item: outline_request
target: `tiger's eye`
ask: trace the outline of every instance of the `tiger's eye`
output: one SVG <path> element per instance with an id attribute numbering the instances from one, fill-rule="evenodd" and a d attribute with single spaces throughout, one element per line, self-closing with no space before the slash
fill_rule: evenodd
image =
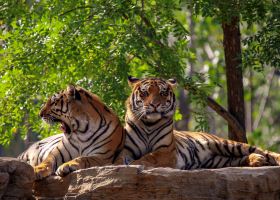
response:
<path id="1" fill-rule="evenodd" d="M 161 91 L 160 94 L 162 96 L 168 96 L 168 91 L 166 89 L 165 91 Z"/>
<path id="2" fill-rule="evenodd" d="M 148 96 L 148 92 L 146 91 L 140 91 L 140 97 L 143 97 L 141 98 L 146 97 Z"/>

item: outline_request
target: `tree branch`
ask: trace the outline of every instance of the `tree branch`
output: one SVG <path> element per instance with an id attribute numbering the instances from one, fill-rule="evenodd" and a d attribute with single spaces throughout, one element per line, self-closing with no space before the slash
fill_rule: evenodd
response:
<path id="1" fill-rule="evenodd" d="M 233 115 L 228 112 L 224 107 L 219 104 L 213 99 L 210 97 L 206 97 L 206 101 L 207 105 L 219 115 L 227 121 L 228 125 L 230 125 L 232 128 L 236 133 L 237 140 L 240 141 L 239 139 L 243 138 L 245 131 L 245 130 Z M 197 89 L 194 87 L 192 87 L 184 86 L 184 89 L 196 94 L 198 93 Z"/>
<path id="2" fill-rule="evenodd" d="M 263 115 L 267 100 L 268 100 L 270 88 L 271 88 L 272 82 L 275 72 L 275 68 L 274 67 L 270 73 L 269 72 L 268 78 L 268 82 L 263 92 L 263 96 L 261 100 L 259 110 L 258 115 L 255 121 L 254 121 L 252 130 L 254 130 L 258 127 L 260 122 Z"/>
<path id="3" fill-rule="evenodd" d="M 81 9 L 94 8 L 93 6 L 79 6 L 81 7 L 77 7 L 64 12 L 64 13 L 59 14 L 59 16 L 62 16 L 74 11 L 77 10 Z"/>
<path id="4" fill-rule="evenodd" d="M 228 126 L 229 124 L 234 130 L 237 134 L 238 139 L 241 139 L 239 140 L 240 142 L 243 137 L 243 135 L 245 131 L 244 129 L 236 119 L 235 117 L 228 112 L 225 108 L 218 104 L 215 100 L 210 97 L 207 97 L 207 105 L 228 122 Z"/>

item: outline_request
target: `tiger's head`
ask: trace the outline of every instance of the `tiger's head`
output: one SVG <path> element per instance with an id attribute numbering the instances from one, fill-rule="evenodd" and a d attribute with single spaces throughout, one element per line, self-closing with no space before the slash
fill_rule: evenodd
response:
<path id="1" fill-rule="evenodd" d="M 154 122 L 163 118 L 169 117 L 173 117 L 176 108 L 175 95 L 173 89 L 176 84 L 176 80 L 172 79 L 166 80 L 159 78 L 150 78 L 138 79 L 133 77 L 129 77 L 128 82 L 132 89 L 132 93 L 128 99 L 127 103 L 128 113 L 131 113 L 135 119 L 140 119 L 145 121 Z"/>
<path id="2" fill-rule="evenodd" d="M 61 123 L 61 130 L 67 135 L 68 135 L 74 132 L 79 133 L 85 133 L 89 129 L 90 121 L 94 121 L 94 123 L 99 123 L 100 117 L 97 116 L 101 113 L 96 113 L 99 108 L 100 107 L 104 108 L 104 104 L 101 102 L 97 96 L 80 87 L 76 87 L 72 85 L 69 85 L 66 90 L 63 90 L 55 94 L 50 98 L 47 101 L 43 106 L 40 112 L 41 118 L 48 123 L 56 122 Z"/>

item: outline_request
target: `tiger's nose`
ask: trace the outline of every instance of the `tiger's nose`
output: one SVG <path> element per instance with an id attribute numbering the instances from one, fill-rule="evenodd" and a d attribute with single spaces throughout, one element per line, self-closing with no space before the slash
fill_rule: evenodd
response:
<path id="1" fill-rule="evenodd" d="M 154 103 L 152 102 L 151 101 L 150 106 L 154 107 L 152 108 L 156 108 L 161 104 L 158 102 Z"/>

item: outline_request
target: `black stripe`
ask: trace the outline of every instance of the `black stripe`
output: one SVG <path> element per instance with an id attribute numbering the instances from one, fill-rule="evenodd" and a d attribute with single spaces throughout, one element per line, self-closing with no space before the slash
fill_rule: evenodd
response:
<path id="1" fill-rule="evenodd" d="M 112 160 L 113 159 L 115 154 L 114 155 L 114 151 L 112 154 L 107 157 L 103 158 L 106 160 Z M 113 163 L 112 161 L 111 163 Z"/>
<path id="2" fill-rule="evenodd" d="M 111 111 L 105 104 L 104 106 L 104 110 L 108 112 L 109 113 L 111 113 Z"/>
<path id="3" fill-rule="evenodd" d="M 61 102 L 63 102 L 62 104 L 61 111 L 63 113 L 67 113 L 69 109 L 68 107 L 68 103 L 66 103 L 66 111 L 63 111 L 63 103 L 64 103 L 63 99 Z"/>
<path id="4" fill-rule="evenodd" d="M 159 137 L 153 144 L 151 140 L 151 142 L 149 142 L 149 147 L 151 143 L 152 146 L 155 146 L 156 143 L 157 145 L 160 141 L 161 140 L 163 139 L 168 135 L 172 134 L 172 131 L 168 131 L 164 134 L 160 136 L 162 137 Z"/>
<path id="5" fill-rule="evenodd" d="M 134 140 L 133 139 L 130 134 L 127 134 L 127 137 L 133 144 L 137 149 L 139 152 L 139 156 L 142 156 L 142 154 L 141 150 Z M 138 158 L 139 157 L 135 158 L 138 159 Z"/>
<path id="6" fill-rule="evenodd" d="M 137 135 L 140 140 L 143 141 L 143 142 L 146 146 L 147 141 L 146 138 L 145 139 L 141 132 L 138 128 L 133 122 L 128 119 L 126 123 L 128 124 Z"/>
<path id="7" fill-rule="evenodd" d="M 192 169 L 192 167 L 196 164 L 197 164 L 195 161 L 196 160 L 191 160 L 190 163 L 191 161 L 190 166 L 189 164 L 187 169 Z M 198 165 L 198 166 L 199 166 L 200 165 Z M 197 167 L 196 166 L 196 168 L 197 168 Z"/>
<path id="8" fill-rule="evenodd" d="M 216 155 L 213 155 L 211 160 L 210 163 L 205 167 L 209 168 L 213 168 L 214 161 L 216 157 Z"/>
<path id="9" fill-rule="evenodd" d="M 198 154 L 198 148 L 197 150 L 196 145 L 194 149 L 193 152 L 194 150 L 194 155 L 197 160 L 196 162 L 200 165 L 201 162 Z"/>
<path id="10" fill-rule="evenodd" d="M 71 140 L 68 140 L 69 142 L 72 146 L 73 147 L 77 150 L 78 154 L 79 152 L 79 148 L 74 145 Z"/>
<path id="11" fill-rule="evenodd" d="M 89 159 L 94 160 L 94 157 L 90 157 L 85 159 L 86 160 L 85 163 L 85 168 L 87 168 L 91 167 L 91 165 L 89 161 Z"/>
<path id="12" fill-rule="evenodd" d="M 98 146 L 95 145 L 95 148 L 92 149 L 88 154 L 88 155 L 94 151 L 102 147 L 112 141 L 113 140 L 108 140 L 106 143 L 106 141 Z M 103 141 L 104 141 L 104 140 L 103 139 Z"/>
<path id="13" fill-rule="evenodd" d="M 240 156 L 242 156 L 240 157 L 244 156 L 241 149 L 241 144 L 237 144 L 237 146 L 236 146 Z"/>
<path id="14" fill-rule="evenodd" d="M 77 130 L 81 133 L 86 133 L 88 131 L 88 127 L 89 123 L 88 120 L 84 130 Z"/>
<path id="15" fill-rule="evenodd" d="M 115 153 L 114 151 L 114 156 L 112 160 L 112 163 L 114 163 L 116 159 L 117 159 L 123 148 L 123 143 L 125 140 L 125 138 L 123 138 L 127 135 L 124 134 L 126 134 L 124 129 L 122 129 L 122 134 L 120 142 L 117 147 Z"/>
<path id="16" fill-rule="evenodd" d="M 95 146 L 106 140 L 112 136 L 115 132 L 118 127 L 119 127 L 119 123 L 118 123 L 111 133 L 106 137 L 102 140 L 95 144 L 93 145 Z M 89 146 L 88 146 L 82 150 L 82 154 L 86 149 L 87 147 L 91 147 Z M 88 152 L 90 153 L 93 151 Z"/>
<path id="17" fill-rule="evenodd" d="M 136 106 L 135 95 L 133 92 L 131 98 L 132 103 L 131 106 L 131 110 L 136 110 L 134 109 L 138 106 Z"/>
<path id="18" fill-rule="evenodd" d="M 251 153 L 255 152 L 256 148 L 257 147 L 251 146 L 249 148 L 249 153 Z"/>
<path id="19" fill-rule="evenodd" d="M 200 149 L 205 150 L 205 148 L 199 140 L 195 139 L 194 139 L 196 144 L 197 144 L 202 148 Z"/>
<path id="20" fill-rule="evenodd" d="M 220 157 L 218 161 L 213 167 L 214 168 L 218 168 L 219 165 L 223 158 L 224 157 L 218 156 Z"/>
<path id="21" fill-rule="evenodd" d="M 170 143 L 168 144 L 163 144 L 159 146 L 155 149 L 152 151 L 155 151 L 161 148 L 166 148 L 170 147 L 173 143 L 174 140 L 172 136 L 172 139 Z"/>
<path id="22" fill-rule="evenodd" d="M 65 161 L 64 157 L 62 153 L 58 147 L 55 148 L 58 150 L 58 151 L 60 155 L 62 163 L 65 163 Z"/>
<path id="23" fill-rule="evenodd" d="M 63 103 L 64 103 L 62 99 L 60 102 L 61 103 L 60 107 L 61 105 L 60 111 L 62 114 L 63 107 Z"/>
<path id="24" fill-rule="evenodd" d="M 177 147 L 177 152 L 179 152 L 179 154 L 182 158 L 185 164 L 185 168 L 184 169 L 186 168 L 187 164 L 187 158 L 185 154 L 178 148 Z"/>
<path id="25" fill-rule="evenodd" d="M 52 148 L 52 147 L 57 145 L 57 142 L 58 144 L 61 140 L 61 138 L 56 138 L 56 139 L 51 141 L 47 143 L 47 145 L 50 144 L 52 145 L 48 148 Z M 44 157 L 47 152 L 46 149 L 44 152 L 43 149 L 41 149 L 38 155 L 40 158 L 40 162 L 42 162 Z M 56 141 L 53 143 L 51 142 Z M 44 148 L 43 146 L 42 148 Z"/>
<path id="26" fill-rule="evenodd" d="M 40 154 L 42 150 L 40 150 L 36 160 L 37 165 L 42 162 L 42 159 L 40 159 Z"/>
<path id="27" fill-rule="evenodd" d="M 74 120 L 76 124 L 77 125 L 76 130 L 78 130 L 80 125 L 78 120 L 77 119 L 73 117 Z"/>
<path id="28" fill-rule="evenodd" d="M 184 145 L 180 143 L 182 142 L 178 140 L 176 140 L 176 143 L 179 144 L 180 147 L 183 148 L 184 148 Z"/>
<path id="29" fill-rule="evenodd" d="M 104 127 L 104 120 L 105 120 L 103 115 L 101 115 L 101 113 L 99 111 L 92 102 L 93 101 L 88 101 L 89 103 L 92 107 L 97 113 L 98 114 L 100 119 L 101 119 L 101 123 L 100 121 L 102 127 L 102 124 Z"/>
<path id="30" fill-rule="evenodd" d="M 189 148 L 187 148 L 187 150 L 189 154 L 189 156 L 191 160 L 190 161 L 191 163 L 196 163 L 195 160 L 193 151 Z M 192 165 L 193 165 L 194 164 L 192 164 Z"/>
<path id="31" fill-rule="evenodd" d="M 64 145 L 65 149 L 69 156 L 70 160 L 72 160 L 73 159 L 71 154 L 67 148 L 65 144 L 63 139 L 62 138 L 63 147 Z"/>
<path id="32" fill-rule="evenodd" d="M 161 118 L 156 121 L 152 122 L 146 121 L 141 119 L 142 123 L 146 126 L 152 126 L 160 122 L 162 119 Z"/>
<path id="33" fill-rule="evenodd" d="M 107 133 L 107 131 L 109 128 L 112 121 L 110 121 L 107 125 L 105 129 L 104 130 L 100 132 L 100 134 L 93 138 L 90 144 L 85 147 L 82 152 L 83 154 L 83 151 L 89 147 L 90 146 L 94 144 L 94 142 L 96 142 L 106 131 Z M 91 138 L 93 137 L 92 135 Z M 94 133 L 93 135 L 95 135 Z"/>
<path id="34" fill-rule="evenodd" d="M 230 152 L 228 142 L 227 140 L 224 140 L 224 142 L 223 146 L 227 153 L 229 153 L 229 156 L 232 156 L 232 152 Z"/>
<path id="35" fill-rule="evenodd" d="M 227 167 L 227 164 L 230 160 L 229 156 L 226 161 L 223 165 L 222 167 Z"/>
<path id="36" fill-rule="evenodd" d="M 136 155 L 133 149 L 126 145 L 125 144 L 124 149 L 125 149 L 129 151 L 131 153 L 134 160 L 138 159 L 140 157 L 136 156 Z"/>
<path id="37" fill-rule="evenodd" d="M 93 155 L 98 155 L 96 154 L 102 155 L 106 154 L 110 152 L 111 152 L 111 150 L 107 150 L 104 152 L 97 152 Z"/>
<path id="38" fill-rule="evenodd" d="M 154 130 L 148 135 L 150 135 L 155 134 L 153 133 L 157 132 L 153 138 L 151 138 L 149 144 L 151 144 L 155 137 L 156 138 L 158 136 L 161 131 L 167 127 L 168 127 L 173 124 L 173 119 L 171 119 L 167 122 L 165 122 L 165 126 L 160 126 Z"/>
<path id="39" fill-rule="evenodd" d="M 198 153 L 199 151 L 197 147 L 195 141 L 194 143 L 193 139 L 188 139 L 190 140 L 185 140 L 189 147 L 188 150 L 189 148 L 193 159 L 193 162 L 198 163 L 199 166 L 201 163 Z"/>
<path id="40" fill-rule="evenodd" d="M 215 146 L 220 155 L 224 156 L 224 155 L 228 156 L 224 153 L 225 152 L 221 150 L 219 145 L 222 143 L 215 141 L 214 140 Z"/>
<path id="41" fill-rule="evenodd" d="M 207 162 L 203 162 L 202 165 L 199 166 L 202 168 L 206 168 L 208 163 L 212 160 L 212 157 L 211 157 L 207 160 L 205 161 Z"/>
<path id="42" fill-rule="evenodd" d="M 54 159 L 53 168 L 53 172 L 52 173 L 56 171 L 58 167 L 58 165 L 56 157 L 53 155 L 52 155 Z"/>

